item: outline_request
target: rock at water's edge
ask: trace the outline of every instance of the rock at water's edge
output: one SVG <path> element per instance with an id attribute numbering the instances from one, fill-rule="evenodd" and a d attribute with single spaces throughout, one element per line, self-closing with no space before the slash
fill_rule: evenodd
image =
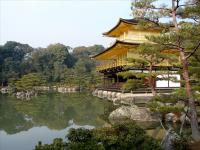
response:
<path id="1" fill-rule="evenodd" d="M 147 108 L 140 108 L 135 105 L 131 106 L 122 106 L 112 112 L 109 116 L 109 120 L 115 120 L 124 119 L 128 119 L 138 122 L 159 122 L 159 118 L 151 113 Z"/>

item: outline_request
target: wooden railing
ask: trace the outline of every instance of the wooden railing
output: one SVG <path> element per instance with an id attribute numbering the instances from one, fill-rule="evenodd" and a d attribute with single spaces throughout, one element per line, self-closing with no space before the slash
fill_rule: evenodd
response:
<path id="1" fill-rule="evenodd" d="M 152 93 L 151 90 L 152 89 L 147 87 L 145 88 L 140 88 L 132 91 L 126 90 L 122 90 L 122 87 L 123 83 L 119 84 L 114 84 L 107 86 L 98 87 L 98 89 L 102 90 L 119 92 L 128 93 L 138 94 L 142 93 L 140 94 L 145 93 Z M 178 88 L 156 88 L 157 93 L 170 93 L 174 91 L 174 90 Z"/>
<path id="2" fill-rule="evenodd" d="M 103 64 L 99 64 L 101 65 L 96 66 L 96 70 L 99 71 L 108 69 L 117 67 L 121 66 L 125 66 L 129 64 L 128 61 L 124 60 L 116 60 L 116 61 L 109 63 Z"/>

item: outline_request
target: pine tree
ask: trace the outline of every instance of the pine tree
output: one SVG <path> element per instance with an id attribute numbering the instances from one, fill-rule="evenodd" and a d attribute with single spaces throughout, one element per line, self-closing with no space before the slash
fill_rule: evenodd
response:
<path id="1" fill-rule="evenodd" d="M 200 48 L 200 38 L 199 33 L 200 35 L 199 12 L 199 0 L 188 0 L 186 3 L 182 0 L 171 0 L 171 5 L 167 6 L 166 4 L 162 4 L 161 6 L 157 6 L 156 0 L 136 0 L 132 3 L 133 15 L 136 18 L 145 18 L 153 22 L 155 26 L 163 27 L 163 31 L 161 35 L 156 37 L 154 36 L 147 38 L 151 41 L 155 43 L 154 46 L 159 45 L 163 46 L 167 49 L 175 49 L 179 53 L 180 59 L 183 75 L 185 82 L 185 87 L 188 99 L 189 110 L 190 120 L 191 120 L 192 138 L 196 141 L 200 141 L 200 133 L 198 127 L 197 115 L 194 96 L 193 95 L 190 81 L 189 66 L 188 62 L 190 57 L 196 53 Z M 168 25 L 164 25 L 159 22 L 163 18 L 168 18 Z M 191 19 L 195 20 L 194 22 L 190 21 L 181 20 L 187 18 L 187 20 Z M 162 2 L 164 1 L 159 1 Z"/>
<path id="2" fill-rule="evenodd" d="M 154 81 L 155 81 L 157 76 L 160 75 L 167 73 L 165 72 L 167 71 L 161 72 L 153 72 L 154 68 L 159 65 L 159 64 L 164 63 L 168 65 L 172 65 L 174 64 L 168 62 L 176 62 L 178 58 L 177 57 L 176 55 L 168 54 L 165 53 L 161 51 L 164 47 L 162 45 L 162 48 L 158 45 L 153 45 L 149 43 L 145 43 L 141 45 L 135 50 L 134 48 L 134 52 L 136 57 L 131 57 L 133 58 L 129 59 L 129 62 L 131 62 L 135 65 L 133 66 L 139 66 L 137 67 L 142 68 L 148 70 L 148 73 L 136 73 L 136 76 L 140 78 L 144 78 L 147 79 L 149 87 L 151 88 L 151 93 L 152 91 L 153 96 L 156 96 L 156 93 Z"/>

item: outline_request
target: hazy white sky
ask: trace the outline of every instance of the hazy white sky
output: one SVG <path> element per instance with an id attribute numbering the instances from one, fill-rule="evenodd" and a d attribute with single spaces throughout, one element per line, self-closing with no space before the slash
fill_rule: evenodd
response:
<path id="1" fill-rule="evenodd" d="M 107 31 L 111 28 L 117 23 L 119 18 L 131 18 L 131 10 L 130 8 L 131 4 L 131 0 L 0 0 L 0 43 L 1 45 L 10 40 L 28 44 L 34 47 L 45 47 L 51 43 L 62 43 L 73 47 L 82 45 L 86 46 L 96 44 L 102 44 L 106 46 L 113 40 L 102 36 L 102 33 Z"/>

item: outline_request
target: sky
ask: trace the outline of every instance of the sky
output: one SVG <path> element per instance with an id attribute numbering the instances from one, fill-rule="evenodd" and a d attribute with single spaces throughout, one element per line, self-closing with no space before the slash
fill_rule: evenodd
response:
<path id="1" fill-rule="evenodd" d="M 84 46 L 88 46 L 96 44 L 101 44 L 107 47 L 114 39 L 103 37 L 102 33 L 107 31 L 117 24 L 119 18 L 123 18 L 127 19 L 131 18 L 131 0 L 0 0 L 0 45 L 6 44 L 6 41 L 16 41 L 21 43 L 28 44 L 33 47 L 45 47 L 50 44 L 59 43 L 73 47 L 84 45 Z"/>

